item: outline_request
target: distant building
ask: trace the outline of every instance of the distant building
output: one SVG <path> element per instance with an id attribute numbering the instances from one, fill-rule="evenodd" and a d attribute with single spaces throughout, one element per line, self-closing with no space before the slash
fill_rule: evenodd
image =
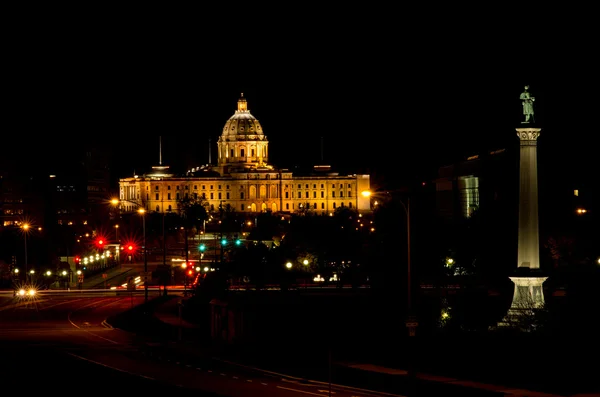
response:
<path id="1" fill-rule="evenodd" d="M 242 93 L 236 112 L 227 121 L 218 140 L 217 164 L 207 164 L 195 168 L 182 175 L 176 175 L 169 172 L 169 167 L 162 164 L 162 160 L 148 173 L 119 179 L 119 197 L 125 210 L 134 210 L 138 205 L 149 211 L 164 212 L 177 211 L 179 201 L 185 198 L 193 198 L 207 202 L 209 212 L 227 207 L 239 213 L 250 212 L 290 213 L 307 210 L 320 214 L 329 214 L 341 206 L 362 212 L 370 211 L 370 200 L 360 193 L 370 189 L 370 175 L 340 175 L 332 170 L 329 165 L 320 165 L 305 173 L 294 173 L 287 169 L 279 169 L 269 163 L 269 143 L 260 123 L 248 110 L 247 102 Z"/>
<path id="2" fill-rule="evenodd" d="M 497 150 L 471 156 L 465 160 L 452 164 L 440 167 L 435 181 L 436 189 L 436 209 L 439 216 L 448 221 L 454 221 L 471 217 L 482 206 L 497 206 L 501 203 L 509 203 L 508 207 L 515 206 L 511 202 L 514 198 L 515 189 L 517 185 L 515 181 L 517 175 L 509 153 L 504 149 Z"/>
<path id="3" fill-rule="evenodd" d="M 24 261 L 23 232 L 22 226 L 28 224 L 31 228 L 28 234 L 28 260 L 32 266 L 38 263 L 47 264 L 59 255 L 74 255 L 77 248 L 74 243 L 76 236 L 93 230 L 108 219 L 110 190 L 110 175 L 106 160 L 101 151 L 84 151 L 81 158 L 77 157 L 69 160 L 68 165 L 61 167 L 52 162 L 39 161 L 44 167 L 21 168 L 8 161 L 0 166 L 0 237 L 3 241 L 0 245 L 0 260 L 11 261 L 21 265 Z M 41 244 L 42 239 L 47 244 Z M 39 246 L 35 245 L 40 240 Z"/>

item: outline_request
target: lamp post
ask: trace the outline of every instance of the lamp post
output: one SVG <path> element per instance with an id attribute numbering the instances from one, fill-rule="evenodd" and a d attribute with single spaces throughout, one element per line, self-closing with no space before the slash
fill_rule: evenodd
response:
<path id="1" fill-rule="evenodd" d="M 30 225 L 26 223 L 22 225 L 22 228 L 24 232 L 24 257 L 25 277 L 25 282 L 27 282 L 28 276 L 29 278 L 28 267 L 28 256 L 27 241 L 27 237 L 30 226 Z"/>
<path id="2" fill-rule="evenodd" d="M 120 205 L 124 201 L 132 204 L 137 207 L 137 212 L 142 216 L 143 238 L 143 244 L 144 266 L 144 295 L 145 303 L 149 302 L 148 301 L 148 266 L 147 257 L 146 238 L 145 215 L 146 211 L 144 207 L 140 204 L 132 201 L 126 200 L 122 200 L 114 198 L 109 202 L 113 205 L 116 206 Z"/>
<path id="3" fill-rule="evenodd" d="M 142 216 L 143 232 L 143 244 L 144 266 L 144 299 L 146 304 L 148 301 L 148 284 L 147 280 L 148 276 L 147 277 L 148 269 L 147 257 L 146 238 L 145 215 L 145 208 L 139 208 L 138 211 Z"/>
<path id="4" fill-rule="evenodd" d="M 416 317 L 413 312 L 412 301 L 412 291 L 411 268 L 411 233 L 410 210 L 410 197 L 407 197 L 405 204 L 402 200 L 398 200 L 402 206 L 406 216 L 407 251 L 407 304 L 406 311 L 407 309 L 405 325 L 408 329 L 408 335 L 410 339 L 408 346 L 409 349 L 414 349 L 415 342 L 411 339 L 415 336 L 418 323 Z M 415 379 L 415 375 L 413 363 L 414 354 L 411 351 L 408 361 L 408 375 L 411 382 Z M 369 191 L 365 191 L 361 194 L 366 197 L 369 197 L 373 194 Z M 411 389 L 415 385 L 411 384 Z M 410 390 L 411 394 L 414 390 Z M 392 192 L 386 192 L 389 194 Z"/>

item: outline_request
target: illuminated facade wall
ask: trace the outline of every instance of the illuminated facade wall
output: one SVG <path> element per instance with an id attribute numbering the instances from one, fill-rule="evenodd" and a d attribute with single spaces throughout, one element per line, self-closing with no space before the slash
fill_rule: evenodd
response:
<path id="1" fill-rule="evenodd" d="M 295 175 L 288 170 L 280 169 L 268 164 L 268 141 L 259 122 L 248 110 L 246 99 L 241 95 L 236 112 L 226 123 L 218 142 L 218 164 L 209 166 L 211 176 L 197 176 L 193 173 L 188 176 L 175 176 L 157 173 L 121 179 L 119 183 L 120 187 L 120 199 L 135 202 L 149 210 L 159 212 L 177 211 L 178 201 L 186 197 L 193 197 L 208 202 L 208 211 L 215 211 L 221 206 L 228 206 L 237 212 L 294 212 L 308 209 L 316 213 L 327 214 L 340 207 L 346 207 L 363 212 L 371 211 L 369 197 L 362 197 L 362 192 L 370 189 L 370 175 L 352 175 L 342 176 L 331 172 L 328 166 L 315 168 L 315 173 L 308 175 Z"/>

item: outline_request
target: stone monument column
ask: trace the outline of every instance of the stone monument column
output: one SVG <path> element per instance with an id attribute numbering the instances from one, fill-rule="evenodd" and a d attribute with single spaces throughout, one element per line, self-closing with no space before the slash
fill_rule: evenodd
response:
<path id="1" fill-rule="evenodd" d="M 516 128 L 520 143 L 520 166 L 519 170 L 520 184 L 519 197 L 518 246 L 517 265 L 519 269 L 540 270 L 539 221 L 537 163 L 537 140 L 542 129 L 531 127 Z M 510 277 L 515 286 L 511 309 L 521 309 L 539 306 L 544 303 L 544 298 L 542 285 L 547 278 L 534 275 L 535 271 L 521 277 Z"/>

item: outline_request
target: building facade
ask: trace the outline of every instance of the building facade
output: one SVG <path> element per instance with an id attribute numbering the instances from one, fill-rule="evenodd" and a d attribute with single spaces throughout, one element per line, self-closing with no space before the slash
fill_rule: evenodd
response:
<path id="1" fill-rule="evenodd" d="M 332 171 L 330 166 L 315 166 L 310 173 L 298 174 L 269 164 L 269 143 L 260 123 L 248 110 L 247 102 L 242 93 L 235 113 L 227 120 L 217 143 L 217 165 L 210 164 L 195 168 L 180 176 L 168 172 L 170 167 L 162 165 L 152 167 L 152 173 L 119 179 L 119 197 L 125 210 L 134 210 L 139 205 L 148 211 L 163 212 L 177 211 L 179 202 L 188 197 L 207 203 L 209 212 L 226 207 L 238 213 L 270 212 L 275 213 L 292 213 L 302 211 L 312 211 L 318 214 L 330 214 L 340 207 L 345 207 L 362 213 L 371 211 L 370 200 L 361 193 L 370 189 L 370 175 L 340 175 Z"/>

